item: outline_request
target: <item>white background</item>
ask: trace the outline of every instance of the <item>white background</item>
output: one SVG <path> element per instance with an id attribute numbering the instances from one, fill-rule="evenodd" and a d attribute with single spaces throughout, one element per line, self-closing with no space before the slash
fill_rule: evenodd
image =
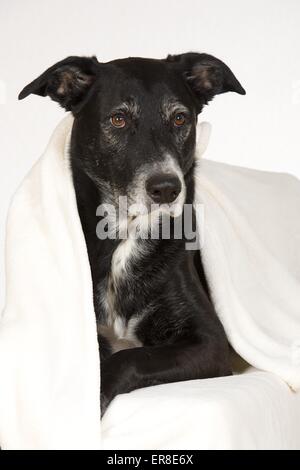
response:
<path id="1" fill-rule="evenodd" d="M 168 54 L 190 51 L 208 52 L 220 58 L 228 64 L 247 91 L 246 97 L 230 93 L 217 97 L 203 113 L 203 120 L 208 120 L 214 125 L 207 157 L 235 164 L 269 170 L 290 172 L 300 177 L 300 158 L 298 149 L 300 114 L 300 0 L 124 0 L 0 0 L 0 128 L 1 135 L 0 234 L 0 306 L 4 299 L 4 242 L 5 220 L 10 198 L 20 181 L 44 149 L 52 131 L 65 112 L 47 98 L 32 96 L 21 102 L 17 101 L 18 92 L 29 82 L 51 65 L 69 55 L 96 55 L 100 61 L 129 56 L 164 57 Z"/>

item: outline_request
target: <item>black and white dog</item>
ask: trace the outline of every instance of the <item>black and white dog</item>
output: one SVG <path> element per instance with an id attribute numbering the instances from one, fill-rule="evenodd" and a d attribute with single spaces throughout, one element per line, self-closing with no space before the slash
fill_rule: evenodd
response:
<path id="1" fill-rule="evenodd" d="M 169 207 L 175 203 L 185 210 L 185 204 L 192 204 L 194 196 L 194 159 L 197 116 L 205 105 L 217 94 L 232 91 L 243 95 L 245 91 L 229 68 L 221 61 L 207 54 L 188 53 L 179 55 L 172 55 L 163 60 L 131 58 L 99 63 L 95 57 L 70 57 L 52 66 L 39 77 L 24 88 L 18 98 L 23 99 L 31 93 L 42 96 L 49 96 L 75 115 L 70 144 L 70 160 L 79 213 L 87 246 L 93 282 L 95 314 L 97 319 L 101 362 L 101 392 L 102 414 L 114 396 L 142 387 L 170 382 L 229 375 L 231 371 L 227 338 L 210 299 L 199 252 L 185 249 L 185 237 L 165 239 L 160 235 L 154 239 L 142 237 L 98 239 L 96 229 L 99 219 L 97 208 L 106 202 L 118 207 L 121 196 L 126 196 L 131 206 L 141 202 L 149 208 L 153 202 Z M 129 225 L 143 216 L 137 212 L 127 216 Z"/>

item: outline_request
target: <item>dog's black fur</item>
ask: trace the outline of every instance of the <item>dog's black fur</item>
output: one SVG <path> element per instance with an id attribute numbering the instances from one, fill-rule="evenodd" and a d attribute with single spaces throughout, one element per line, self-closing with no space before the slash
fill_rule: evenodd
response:
<path id="1" fill-rule="evenodd" d="M 210 299 L 199 252 L 185 250 L 185 239 L 137 240 L 138 255 L 130 257 L 117 279 L 112 272 L 112 259 L 122 240 L 99 240 L 96 234 L 97 222 L 96 209 L 108 197 L 117 205 L 117 196 L 126 195 L 135 202 L 136 178 L 142 168 L 149 178 L 153 168 L 160 164 L 166 154 L 170 155 L 180 171 L 185 185 L 185 203 L 194 203 L 194 158 L 197 115 L 215 95 L 230 91 L 245 94 L 244 90 L 231 71 L 223 62 L 207 54 L 187 53 L 160 60 L 136 58 L 117 60 L 103 64 L 95 58 L 70 57 L 54 65 L 20 92 L 20 100 L 31 93 L 50 97 L 72 112 L 75 118 L 71 135 L 70 158 L 78 209 L 87 245 L 94 289 L 94 303 L 99 335 L 99 344 L 101 359 L 101 393 L 102 413 L 116 395 L 142 387 L 169 382 L 227 375 L 231 374 L 228 341 Z M 109 328 L 117 318 L 124 330 L 134 317 L 134 325 L 130 334 L 135 340 L 115 348 L 116 334 L 113 339 Z M 127 124 L 122 128 L 113 127 L 111 119 L 115 115 Z M 177 126 L 175 120 L 178 114 L 186 120 L 183 125 Z M 149 204 L 145 190 L 142 195 Z"/>

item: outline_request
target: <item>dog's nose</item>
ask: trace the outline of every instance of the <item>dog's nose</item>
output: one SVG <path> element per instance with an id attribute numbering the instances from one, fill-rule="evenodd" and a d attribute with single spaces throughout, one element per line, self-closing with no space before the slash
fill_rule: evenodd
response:
<path id="1" fill-rule="evenodd" d="M 182 186 L 180 180 L 176 175 L 170 174 L 155 174 L 150 177 L 146 182 L 146 190 L 148 194 L 155 203 L 163 204 L 164 203 L 172 203 L 178 196 L 181 191 Z"/>

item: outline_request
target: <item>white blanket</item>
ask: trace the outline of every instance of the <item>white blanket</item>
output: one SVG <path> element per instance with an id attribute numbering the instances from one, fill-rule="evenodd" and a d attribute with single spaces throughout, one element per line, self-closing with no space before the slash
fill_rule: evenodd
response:
<path id="1" fill-rule="evenodd" d="M 130 393 L 117 396 L 102 420 L 102 446 L 106 449 L 199 449 L 223 449 L 227 450 L 234 449 L 300 449 L 300 393 L 292 393 L 288 386 L 274 374 L 251 368 L 241 375 L 229 377 L 181 382 L 140 389 Z"/>
<path id="2" fill-rule="evenodd" d="M 68 157 L 68 146 L 73 117 L 67 116 L 57 128 L 44 154 L 27 176 L 13 198 L 7 222 L 6 269 L 7 284 L 6 303 L 0 326 L 0 445 L 6 449 L 101 448 L 100 409 L 100 372 L 96 328 L 92 297 L 92 284 L 85 242 L 77 210 Z M 201 160 L 197 170 L 197 191 L 196 202 L 204 203 L 205 211 L 203 261 L 217 311 L 232 345 L 250 364 L 278 375 L 295 390 L 300 389 L 300 183 L 290 176 L 262 172 Z M 207 127 L 201 126 L 198 147 L 198 156 L 205 150 Z M 151 447 L 151 442 L 147 441 L 145 447 Z M 123 447 L 116 440 L 116 447 Z"/>

